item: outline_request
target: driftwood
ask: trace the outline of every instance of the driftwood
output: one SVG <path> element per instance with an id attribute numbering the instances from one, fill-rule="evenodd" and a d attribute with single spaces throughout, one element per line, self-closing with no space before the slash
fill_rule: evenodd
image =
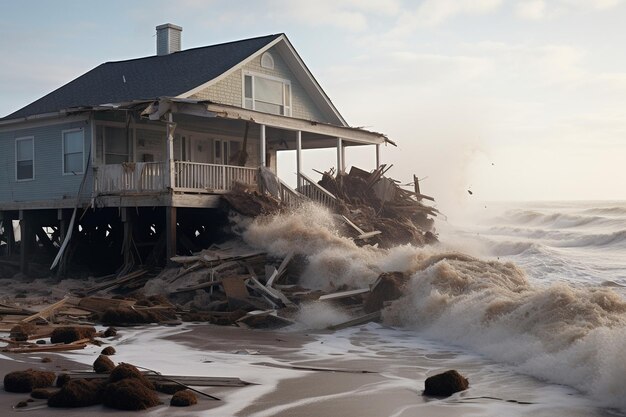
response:
<path id="1" fill-rule="evenodd" d="M 255 384 L 250 382 L 244 381 L 239 378 L 233 377 L 219 377 L 197 376 L 185 376 L 177 375 L 157 374 L 150 372 L 141 372 L 145 377 L 152 381 L 167 380 L 174 380 L 183 384 L 187 385 L 209 387 L 242 387 Z M 105 379 L 109 376 L 105 374 L 99 374 L 92 371 L 70 371 L 65 373 L 72 378 L 101 379 Z"/>
<path id="2" fill-rule="evenodd" d="M 34 344 L 26 347 L 6 348 L 1 349 L 3 352 L 14 353 L 22 353 L 45 352 L 55 352 L 76 350 L 80 350 L 85 348 L 90 339 L 82 339 L 71 343 L 64 343 L 44 345 L 40 345 Z"/>
<path id="3" fill-rule="evenodd" d="M 56 311 L 65 305 L 69 298 L 67 295 L 66 297 L 59 301 L 51 305 L 36 313 L 21 320 L 22 323 L 28 323 L 35 320 L 40 318 L 43 319 L 48 319 Z"/>
<path id="4" fill-rule="evenodd" d="M 115 288 L 121 286 L 134 280 L 144 275 L 148 271 L 144 270 L 138 270 L 122 276 L 112 281 L 96 286 L 86 289 L 82 293 L 86 295 L 93 294 L 102 290 Z"/>

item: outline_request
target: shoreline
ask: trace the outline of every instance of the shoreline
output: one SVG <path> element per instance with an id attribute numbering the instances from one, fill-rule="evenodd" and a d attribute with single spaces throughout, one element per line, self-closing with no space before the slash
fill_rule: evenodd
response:
<path id="1" fill-rule="evenodd" d="M 480 415 L 485 416 L 553 416 L 557 415 L 606 417 L 614 414 L 596 407 L 572 389 L 544 383 L 533 378 L 517 374 L 510 369 L 460 351 L 447 349 L 433 342 L 423 341 L 408 331 L 388 328 L 378 325 L 366 325 L 333 333 L 319 332 L 252 330 L 201 324 L 185 324 L 177 327 L 151 326 L 119 329 L 118 337 L 106 341 L 106 345 L 114 346 L 118 353 L 110 358 L 116 363 L 125 362 L 159 371 L 164 374 L 238 377 L 254 384 L 244 387 L 195 387 L 222 400 L 212 401 L 198 396 L 198 405 L 182 408 L 169 407 L 169 396 L 159 395 L 165 404 L 137 413 L 152 416 L 236 416 L 257 417 L 316 416 L 325 415 L 410 417 L 416 414 L 427 417 Z M 91 364 L 103 347 L 90 346 L 82 351 L 22 356 L 16 355 L 0 359 L 3 375 L 12 370 L 32 368 L 53 370 L 68 369 L 91 369 Z M 448 369 L 456 369 L 470 379 L 470 389 L 444 399 L 427 398 L 421 395 L 425 377 Z M 94 406 L 85 408 L 63 409 L 41 408 L 36 411 L 36 416 L 92 416 L 113 414 L 122 415 L 120 411 Z M 0 406 L 5 416 L 21 412 L 10 408 L 18 402 L 27 398 L 28 394 L 1 393 Z M 41 364 L 41 357 L 51 357 L 53 362 Z M 302 368 L 323 368 L 316 370 L 306 370 Z"/>

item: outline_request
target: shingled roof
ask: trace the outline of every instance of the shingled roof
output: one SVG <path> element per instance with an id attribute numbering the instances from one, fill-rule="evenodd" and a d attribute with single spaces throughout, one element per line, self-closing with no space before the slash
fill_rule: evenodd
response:
<path id="1" fill-rule="evenodd" d="M 102 104 L 126 102 L 134 100 L 153 99 L 164 96 L 175 97 L 191 90 L 215 78 L 278 38 L 282 34 L 275 34 L 266 36 L 186 50 L 167 55 L 153 56 L 123 61 L 104 63 L 43 97 L 0 120 L 17 119 L 34 115 L 55 112 L 66 108 L 97 106 Z"/>

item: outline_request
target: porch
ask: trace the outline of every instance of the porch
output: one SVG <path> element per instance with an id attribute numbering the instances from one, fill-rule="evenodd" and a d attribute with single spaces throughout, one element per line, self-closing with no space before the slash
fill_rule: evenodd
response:
<path id="1" fill-rule="evenodd" d="M 240 183 L 259 188 L 259 168 L 180 161 L 174 161 L 174 178 L 172 191 L 185 193 L 208 194 L 219 194 L 232 190 L 236 183 Z M 101 196 L 114 195 L 143 194 L 154 194 L 166 192 L 167 175 L 166 162 L 138 162 L 129 163 L 105 165 L 94 168 L 94 187 L 97 195 Z M 304 197 L 317 202 L 331 209 L 335 203 L 335 197 L 303 173 L 298 173 L 298 189 L 294 190 L 278 177 L 278 189 L 274 192 L 280 200 L 290 204 L 296 204 Z"/>
<path id="2" fill-rule="evenodd" d="M 125 123 L 97 121 L 94 147 L 97 151 L 94 159 L 93 178 L 93 197 L 110 196 L 188 194 L 208 195 L 229 192 L 237 182 L 258 187 L 259 167 L 265 167 L 278 175 L 278 154 L 284 151 L 292 151 L 295 158 L 290 185 L 306 196 L 327 206 L 333 206 L 332 196 L 305 175 L 302 161 L 304 150 L 335 149 L 336 161 L 323 162 L 323 167 L 336 166 L 337 172 L 345 172 L 346 147 L 372 146 L 375 150 L 375 165 L 380 167 L 380 146 L 391 141 L 381 134 L 351 127 L 325 124 L 312 121 L 262 113 L 250 110 L 207 102 L 165 98 L 148 104 L 133 103 L 117 107 L 114 112 L 119 115 L 131 110 L 136 116 L 127 117 Z M 294 198 L 295 191 L 279 178 L 279 189 L 275 195 Z M 119 142 L 125 145 L 118 149 Z"/>

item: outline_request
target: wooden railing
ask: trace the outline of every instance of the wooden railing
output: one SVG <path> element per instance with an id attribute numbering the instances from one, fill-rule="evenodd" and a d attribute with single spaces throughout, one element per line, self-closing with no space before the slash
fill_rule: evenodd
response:
<path id="1" fill-rule="evenodd" d="M 282 202 L 288 206 L 293 207 L 297 206 L 306 200 L 306 197 L 301 194 L 292 188 L 283 181 L 278 178 L 279 184 L 279 188 L 280 198 Z"/>
<path id="2" fill-rule="evenodd" d="M 182 191 L 203 191 L 207 192 L 216 191 L 223 191 L 232 190 L 234 182 L 239 182 L 251 185 L 257 185 L 257 168 L 212 164 L 182 161 L 175 161 L 175 189 Z"/>
<path id="3" fill-rule="evenodd" d="M 165 162 L 138 162 L 134 163 L 112 164 L 99 166 L 94 169 L 95 185 L 96 192 L 99 194 L 107 194 L 125 192 L 134 192 L 161 191 L 165 189 Z"/>
<path id="4" fill-rule="evenodd" d="M 302 173 L 299 174 L 300 177 L 301 185 L 298 190 L 302 194 L 312 200 L 330 209 L 334 209 L 336 205 L 336 197 L 332 194 Z"/>
<path id="5" fill-rule="evenodd" d="M 115 194 L 129 192 L 157 192 L 166 190 L 167 186 L 166 162 L 138 162 L 134 163 L 112 164 L 99 166 L 94 169 L 95 187 L 96 194 Z M 251 185 L 257 185 L 257 169 L 253 168 L 181 161 L 175 161 L 174 189 L 178 191 L 199 192 L 208 192 L 227 191 L 232 189 L 235 182 L 239 182 Z"/>

